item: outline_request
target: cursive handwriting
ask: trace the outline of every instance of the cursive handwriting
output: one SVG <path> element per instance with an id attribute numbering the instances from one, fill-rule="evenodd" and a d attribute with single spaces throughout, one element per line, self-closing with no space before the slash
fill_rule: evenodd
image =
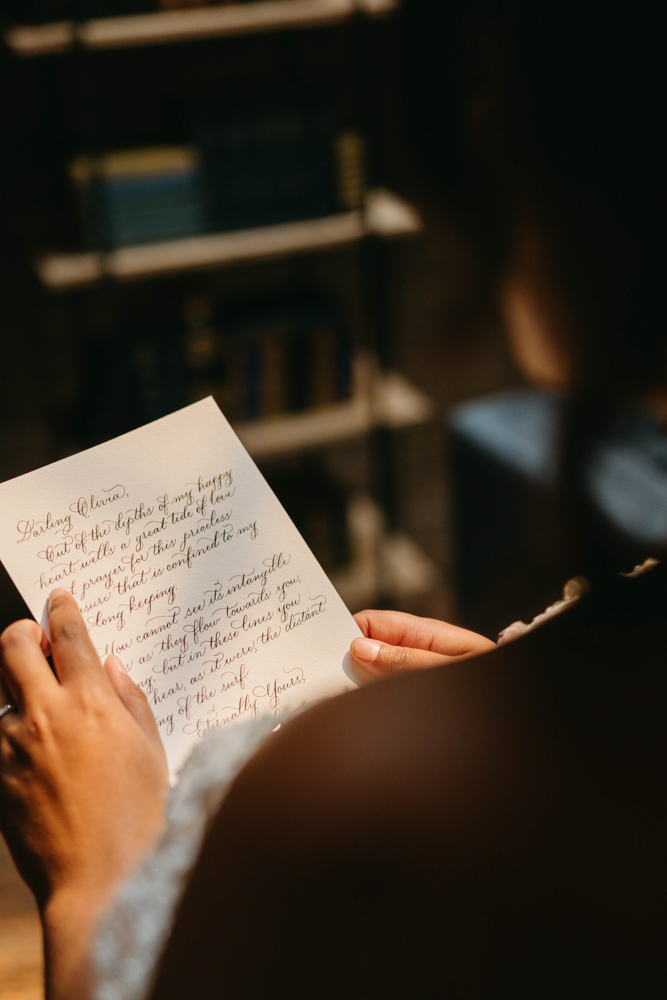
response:
<path id="1" fill-rule="evenodd" d="M 127 493 L 124 485 L 117 484 L 109 489 L 102 489 L 103 493 L 108 495 L 104 497 L 99 497 L 92 494 L 88 497 L 81 496 L 75 501 L 69 505 L 70 511 L 88 519 L 91 512 L 104 507 L 126 497 Z"/>
<path id="2" fill-rule="evenodd" d="M 49 512 L 43 520 L 39 521 L 32 519 L 20 520 L 17 524 L 17 530 L 19 535 L 18 543 L 24 542 L 32 538 L 38 538 L 52 531 L 56 534 L 62 535 L 65 538 L 70 538 L 72 531 L 72 520 L 70 515 L 56 518 Z"/>
<path id="3" fill-rule="evenodd" d="M 283 673 L 287 676 L 283 679 L 274 679 L 265 685 L 259 686 L 253 688 L 253 694 L 255 698 L 260 699 L 266 697 L 270 708 L 278 715 L 281 696 L 290 690 L 306 683 L 304 674 L 302 668 L 293 668 L 290 670 L 284 670 Z"/>
<path id="4" fill-rule="evenodd" d="M 205 735 L 208 730 L 257 716 L 260 711 L 276 714 L 307 684 L 307 675 L 300 666 L 281 671 L 275 662 L 291 633 L 321 616 L 327 609 L 327 597 L 304 575 L 299 558 L 286 549 L 263 547 L 267 531 L 258 504 L 245 504 L 240 478 L 229 468 L 161 484 L 148 495 L 130 495 L 124 482 L 81 494 L 64 514 L 55 507 L 41 518 L 25 517 L 17 521 L 17 541 L 35 562 L 35 586 L 40 593 L 61 585 L 76 597 L 100 657 L 116 654 L 132 669 L 155 714 L 163 739 Z"/>

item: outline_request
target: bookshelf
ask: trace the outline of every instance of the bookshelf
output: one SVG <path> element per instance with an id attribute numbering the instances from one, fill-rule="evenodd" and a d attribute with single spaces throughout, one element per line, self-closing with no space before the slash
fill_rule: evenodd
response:
<path id="1" fill-rule="evenodd" d="M 364 209 L 324 217 L 244 230 L 210 234 L 120 248 L 107 253 L 87 252 L 69 254 L 53 253 L 45 255 L 37 261 L 37 273 L 44 286 L 56 292 L 93 285 L 106 276 L 125 281 L 227 266 L 306 253 L 322 252 L 358 242 L 368 235 L 376 235 L 387 239 L 417 235 L 423 224 L 415 209 L 390 191 L 379 189 L 368 193 Z"/>
<path id="2" fill-rule="evenodd" d="M 390 244 L 418 237 L 424 226 L 417 209 L 386 187 L 383 107 L 394 107 L 386 75 L 393 65 L 385 49 L 395 25 L 396 0 L 259 0 L 148 13 L 13 26 L 6 30 L 4 60 L 28 96 L 15 128 L 34 158 L 20 191 L 35 221 L 25 257 L 33 294 L 36 272 L 45 331 L 55 331 L 71 354 L 73 375 L 55 405 L 48 447 L 72 450 L 112 436 L 187 402 L 194 393 L 215 394 L 250 454 L 271 474 L 290 476 L 320 470 L 338 504 L 328 520 L 348 536 L 347 564 L 333 566 L 334 584 L 351 607 L 418 595 L 438 586 L 438 569 L 401 528 L 394 500 L 399 473 L 395 430 L 422 426 L 437 417 L 431 400 L 394 367 L 391 330 L 400 311 L 390 303 L 404 252 Z M 295 295 L 297 313 L 310 294 L 340 310 L 340 333 L 347 381 L 337 392 L 322 391 L 321 359 L 331 347 L 326 329 L 312 327 L 319 346 L 303 350 L 303 371 L 294 362 L 302 334 L 299 324 L 281 333 L 279 310 L 259 348 L 246 346 L 259 334 L 229 331 L 222 320 L 236 308 L 280 300 Z M 254 407 L 247 400 L 270 390 L 267 374 L 279 351 L 292 351 L 275 394 Z M 196 190 L 201 217 L 190 228 L 162 223 L 188 206 L 186 181 Z M 236 215 L 214 197 L 226 183 L 240 208 Z M 209 318 L 191 321 L 186 314 L 191 303 L 210 303 Z M 186 349 L 213 351 L 203 375 Z M 162 227 L 142 229 L 141 213 L 160 215 Z M 304 399 L 293 399 L 293 385 L 307 386 Z M 80 177 L 73 168 L 79 161 L 88 165 Z M 35 145 L 27 123 L 42 139 Z"/>
<path id="3" fill-rule="evenodd" d="M 379 370 L 372 355 L 362 352 L 355 358 L 353 376 L 353 392 L 349 400 L 308 410 L 304 412 L 238 424 L 233 428 L 254 459 L 263 459 L 326 446 L 366 435 L 377 426 L 395 429 L 422 424 L 435 416 L 433 405 L 428 397 L 397 372 Z"/>
<path id="4" fill-rule="evenodd" d="M 347 509 L 347 528 L 350 542 L 351 558 L 349 565 L 331 573 L 331 580 L 348 607 L 360 609 L 373 603 L 381 589 L 389 598 L 399 600 L 422 594 L 437 587 L 440 574 L 437 566 L 405 532 L 387 530 L 386 520 L 380 507 L 368 494 L 360 493 L 350 498 Z"/>
<path id="5" fill-rule="evenodd" d="M 390 13 L 397 7 L 398 0 L 257 0 L 259 2 L 92 19 L 78 24 L 72 21 L 62 21 L 36 25 L 15 25 L 5 32 L 5 41 L 15 54 L 24 57 L 43 56 L 67 52 L 76 44 L 88 49 L 107 49 L 179 43 L 208 38 L 309 28 L 346 22 L 358 14 L 373 18 Z"/>

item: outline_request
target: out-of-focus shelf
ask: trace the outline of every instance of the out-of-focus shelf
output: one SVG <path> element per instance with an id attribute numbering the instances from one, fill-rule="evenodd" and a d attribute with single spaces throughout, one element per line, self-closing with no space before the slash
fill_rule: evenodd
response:
<path id="1" fill-rule="evenodd" d="M 371 234 L 391 238 L 413 235 L 421 230 L 422 222 L 415 209 L 390 191 L 378 189 L 368 193 L 364 210 L 348 212 L 325 217 L 224 233 L 210 234 L 118 248 L 107 253 L 91 252 L 45 255 L 37 261 L 37 272 L 43 284 L 53 290 L 64 290 L 93 285 L 106 276 L 122 281 L 142 279 L 183 272 L 221 267 L 302 253 L 319 252 L 354 243 Z"/>
<path id="2" fill-rule="evenodd" d="M 398 372 L 378 372 L 372 356 L 362 353 L 355 359 L 352 396 L 348 400 L 297 413 L 234 425 L 235 431 L 251 455 L 257 459 L 292 453 L 359 437 L 376 427 L 398 428 L 421 424 L 433 418 L 435 412 L 432 401 Z"/>
<path id="3" fill-rule="evenodd" d="M 379 506 L 366 493 L 351 497 L 347 512 L 347 527 L 351 553 L 350 565 L 331 573 L 331 581 L 352 613 L 373 605 L 380 595 L 403 599 L 426 593 L 441 585 L 441 573 L 438 566 L 405 532 L 387 532 L 384 515 Z"/>
<path id="4" fill-rule="evenodd" d="M 207 38 L 314 27 L 348 21 L 358 12 L 373 17 L 389 13 L 396 8 L 398 0 L 260 0 L 254 2 L 94 19 L 78 24 L 72 21 L 53 22 L 40 25 L 15 25 L 5 32 L 5 41 L 17 55 L 28 57 L 60 53 L 70 50 L 75 43 L 89 49 L 109 49 L 184 42 Z"/>

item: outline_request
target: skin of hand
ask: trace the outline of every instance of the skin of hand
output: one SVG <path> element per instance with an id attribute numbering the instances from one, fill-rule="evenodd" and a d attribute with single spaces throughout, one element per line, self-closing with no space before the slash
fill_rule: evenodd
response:
<path id="1" fill-rule="evenodd" d="M 399 673 L 436 667 L 494 650 L 496 644 L 484 636 L 441 621 L 388 610 L 366 610 L 353 615 L 364 636 L 353 640 L 350 647 L 353 658 L 369 673 L 378 678 L 385 678 Z"/>
<path id="2" fill-rule="evenodd" d="M 91 994 L 87 954 L 94 929 L 118 880 L 134 867 L 162 831 L 168 776 L 166 759 L 155 720 L 145 695 L 130 679 L 118 657 L 110 656 L 102 667 L 74 598 L 63 590 L 54 591 L 49 598 L 50 648 L 54 669 L 48 663 L 49 643 L 36 621 L 15 621 L 0 637 L 3 689 L 18 709 L 0 720 L 0 824 L 21 873 L 37 898 L 44 928 L 47 989 L 49 1000 L 82 1000 Z"/>

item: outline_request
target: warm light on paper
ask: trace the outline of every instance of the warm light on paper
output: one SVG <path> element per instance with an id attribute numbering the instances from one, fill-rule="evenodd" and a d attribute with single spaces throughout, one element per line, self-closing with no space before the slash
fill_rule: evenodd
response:
<path id="1" fill-rule="evenodd" d="M 46 625 L 46 600 L 52 588 L 65 587 L 76 597 L 100 657 L 116 653 L 148 697 L 158 723 L 173 776 L 194 744 L 210 729 L 266 714 L 277 716 L 286 710 L 354 687 L 347 651 L 351 640 L 360 633 L 346 607 L 214 401 L 209 398 L 109 442 L 0 485 L 0 557 L 36 619 Z"/>

